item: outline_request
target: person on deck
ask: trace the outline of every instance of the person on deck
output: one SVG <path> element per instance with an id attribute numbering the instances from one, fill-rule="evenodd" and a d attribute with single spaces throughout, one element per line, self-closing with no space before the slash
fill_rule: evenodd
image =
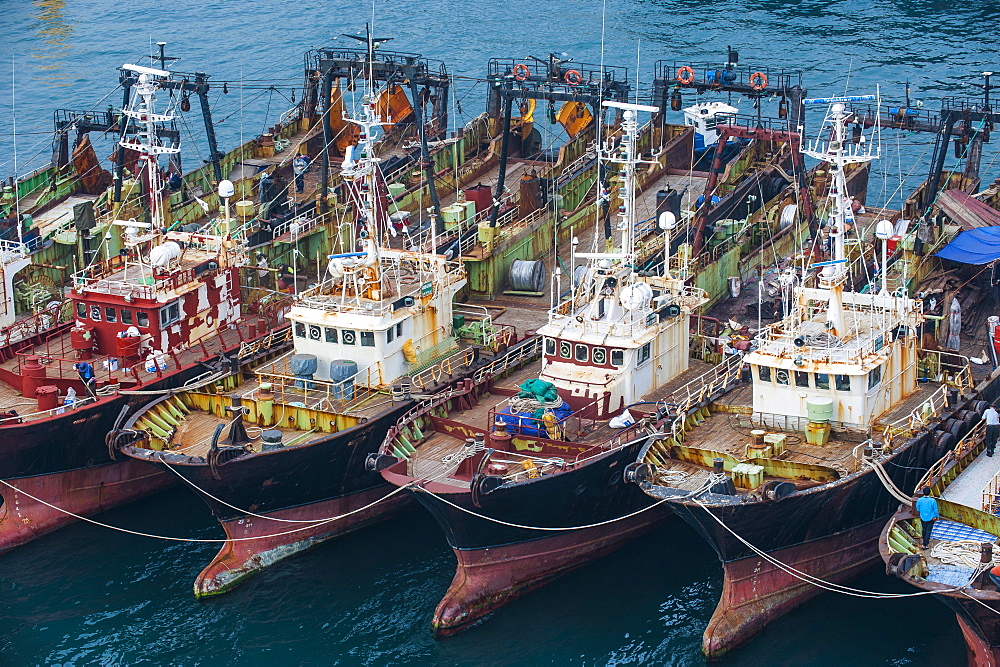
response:
<path id="1" fill-rule="evenodd" d="M 303 193 L 305 184 L 304 175 L 309 166 L 309 161 L 308 156 L 304 154 L 300 154 L 294 159 L 292 164 L 295 177 L 296 188 L 296 192 Z"/>
<path id="2" fill-rule="evenodd" d="M 994 454 L 995 448 L 1000 430 L 1000 413 L 991 403 L 984 411 L 983 418 L 986 424 L 986 432 L 985 436 L 987 456 L 992 457 Z"/>
<path id="3" fill-rule="evenodd" d="M 922 492 L 923 496 L 916 501 L 915 508 L 919 514 L 921 523 L 922 542 L 922 546 L 925 550 L 929 545 L 932 529 L 935 522 L 939 517 L 939 510 L 937 500 L 930 495 L 931 491 L 930 487 L 924 487 Z"/>
<path id="4" fill-rule="evenodd" d="M 1000 592 L 1000 564 L 992 568 L 989 573 L 990 578 Z"/>

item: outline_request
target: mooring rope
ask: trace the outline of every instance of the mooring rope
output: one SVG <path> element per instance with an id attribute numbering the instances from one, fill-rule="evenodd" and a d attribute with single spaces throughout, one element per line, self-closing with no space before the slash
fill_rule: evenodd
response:
<path id="1" fill-rule="evenodd" d="M 367 510 L 410 486 L 409 484 L 397 488 L 386 495 L 365 506 L 335 517 L 321 519 L 310 525 L 268 535 L 238 538 L 216 539 L 183 538 L 179 537 L 157 535 L 114 526 L 74 513 L 51 504 L 24 491 L 14 486 L 5 480 L 0 479 L 1 483 L 15 491 L 43 505 L 79 520 L 101 527 L 132 535 L 170 541 L 196 543 L 222 543 L 239 542 L 273 538 L 300 532 L 345 518 L 357 513 Z M 270 517 L 264 517 L 270 520 L 275 520 Z"/>
<path id="2" fill-rule="evenodd" d="M 882 466 L 880 462 L 862 459 L 862 464 L 871 468 L 876 475 L 885 487 L 894 498 L 903 504 L 908 506 L 912 506 L 912 498 L 904 494 L 895 484 Z"/>
<path id="3" fill-rule="evenodd" d="M 444 503 L 478 518 L 509 527 L 528 530 L 560 532 L 588 529 L 606 525 L 627 519 L 647 511 L 664 503 L 668 499 L 662 499 L 644 508 L 623 516 L 595 523 L 583 525 L 564 527 L 551 527 L 529 526 L 505 521 L 481 514 L 456 504 L 439 495 L 432 492 L 418 485 L 413 487 L 416 490 L 432 496 Z"/>
<path id="4" fill-rule="evenodd" d="M 283 523 L 302 524 L 312 524 L 323 520 L 304 520 L 282 519 L 258 514 L 242 508 L 237 507 L 217 497 L 203 489 L 190 480 L 185 477 L 164 460 L 161 453 L 157 458 L 165 467 L 194 489 L 211 499 L 229 508 L 244 514 L 255 517 Z"/>
<path id="5" fill-rule="evenodd" d="M 855 597 L 874 599 L 890 599 L 911 597 L 950 592 L 961 592 L 981 575 L 983 570 L 979 568 L 975 571 L 967 584 L 941 590 L 927 590 L 908 593 L 887 593 L 868 591 L 830 582 L 801 571 L 779 560 L 775 557 L 756 547 L 734 531 L 719 518 L 701 501 L 695 499 L 692 501 L 700 506 L 721 526 L 743 544 L 759 556 L 795 578 L 825 590 Z"/>

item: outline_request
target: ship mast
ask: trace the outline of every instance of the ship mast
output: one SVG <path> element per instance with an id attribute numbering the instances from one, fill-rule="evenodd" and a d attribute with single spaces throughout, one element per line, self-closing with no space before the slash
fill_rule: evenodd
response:
<path id="1" fill-rule="evenodd" d="M 146 194 L 149 207 L 151 231 L 156 232 L 165 229 L 161 195 L 162 188 L 157 157 L 166 154 L 176 154 L 180 152 L 180 147 L 175 145 L 164 145 L 157 132 L 157 124 L 167 123 L 175 119 L 173 114 L 168 112 L 161 114 L 155 113 L 155 94 L 159 87 L 158 80 L 169 77 L 168 71 L 129 64 L 125 64 L 122 69 L 132 71 L 139 75 L 132 103 L 121 112 L 135 124 L 138 130 L 134 138 L 119 141 L 120 147 L 140 152 L 140 159 L 144 161 L 148 188 Z"/>
<path id="2" fill-rule="evenodd" d="M 852 203 L 847 190 L 845 165 L 866 162 L 879 158 L 878 141 L 847 142 L 847 123 L 852 115 L 846 112 L 845 102 L 875 101 L 876 95 L 859 96 L 807 99 L 804 104 L 829 104 L 830 109 L 820 129 L 820 137 L 828 132 L 828 139 L 818 138 L 803 147 L 802 152 L 818 160 L 828 162 L 833 177 L 829 193 L 829 214 L 828 225 L 832 259 L 815 265 L 822 267 L 819 277 L 819 287 L 829 292 L 829 303 L 827 312 L 829 333 L 839 336 L 845 333 L 843 297 L 843 287 L 849 274 L 845 250 L 846 225 L 854 223 Z"/>
<path id="3" fill-rule="evenodd" d="M 612 101 L 603 101 L 602 106 L 620 109 L 622 113 L 622 136 L 616 149 L 598 150 L 599 159 L 617 165 L 622 182 L 619 192 L 621 202 L 619 207 L 617 228 L 621 234 L 618 246 L 605 252 L 575 253 L 574 259 L 583 259 L 595 264 L 599 273 L 606 274 L 615 262 L 621 262 L 620 289 L 623 290 L 635 282 L 636 272 L 635 262 L 636 166 L 644 162 L 638 155 L 638 129 L 637 112 L 642 111 L 653 113 L 659 111 L 657 107 Z M 595 292 L 590 300 L 589 316 L 593 319 L 599 319 L 601 297 L 604 290 L 609 289 L 607 281 L 594 281 L 592 288 Z M 614 299 L 608 299 L 611 310 L 607 316 L 608 321 L 613 320 Z"/>

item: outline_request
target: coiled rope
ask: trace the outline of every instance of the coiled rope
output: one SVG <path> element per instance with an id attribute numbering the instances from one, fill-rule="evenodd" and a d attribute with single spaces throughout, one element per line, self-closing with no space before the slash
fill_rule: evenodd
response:
<path id="1" fill-rule="evenodd" d="M 273 538 L 300 532 L 345 518 L 357 513 L 367 510 L 410 486 L 409 484 L 397 488 L 386 495 L 365 506 L 335 517 L 318 520 L 309 525 L 281 532 L 267 535 L 239 538 L 215 539 L 184 538 L 178 537 L 157 535 L 123 528 L 100 522 L 58 507 L 17 488 L 5 480 L 0 479 L 0 483 L 21 494 L 39 503 L 66 515 L 85 522 L 101 527 L 132 535 L 176 542 L 201 543 L 222 543 L 239 542 Z M 264 517 L 270 520 L 276 520 L 269 517 Z"/>

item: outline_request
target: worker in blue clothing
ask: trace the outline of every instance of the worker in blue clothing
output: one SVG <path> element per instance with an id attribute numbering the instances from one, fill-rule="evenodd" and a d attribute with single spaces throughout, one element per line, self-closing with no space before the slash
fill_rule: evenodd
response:
<path id="1" fill-rule="evenodd" d="M 983 418 L 986 424 L 986 430 L 985 439 L 987 456 L 992 457 L 994 454 L 995 448 L 1000 430 L 1000 413 L 993 405 L 989 405 L 983 412 Z"/>
<path id="2" fill-rule="evenodd" d="M 921 523 L 922 543 L 922 547 L 926 549 L 929 545 L 932 529 L 935 522 L 939 517 L 939 509 L 937 500 L 930 495 L 931 491 L 930 487 L 924 487 L 922 493 L 924 494 L 915 502 L 915 508 L 919 514 Z"/>

